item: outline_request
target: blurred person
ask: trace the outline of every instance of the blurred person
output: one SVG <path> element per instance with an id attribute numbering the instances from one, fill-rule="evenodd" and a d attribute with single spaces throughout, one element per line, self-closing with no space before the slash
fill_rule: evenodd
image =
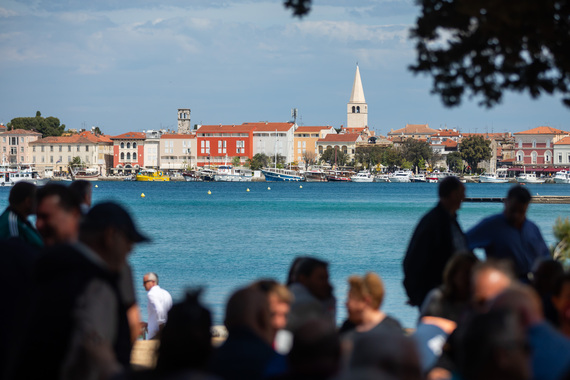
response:
<path id="1" fill-rule="evenodd" d="M 510 189 L 504 202 L 504 209 L 502 213 L 486 218 L 468 231 L 466 235 L 468 243 L 470 249 L 485 248 L 486 258 L 505 259 L 512 260 L 515 266 L 515 275 L 523 281 L 528 282 L 528 275 L 532 270 L 533 266 L 537 259 L 550 257 L 550 252 L 537 225 L 525 217 L 532 197 L 527 189 L 522 186 L 518 185 Z"/>
<path id="2" fill-rule="evenodd" d="M 93 379 L 98 378 L 100 371 L 95 360 L 86 351 L 86 341 L 93 340 L 108 342 L 112 347 L 115 360 L 124 367 L 128 369 L 130 361 L 131 341 L 125 306 L 118 284 L 121 272 L 134 244 L 149 240 L 137 230 L 129 214 L 118 204 L 107 202 L 93 207 L 83 220 L 79 234 L 79 242 L 59 245 L 46 251 L 38 261 L 34 283 L 34 300 L 22 341 L 16 352 L 9 378 L 22 379 L 50 378 Z"/>
<path id="3" fill-rule="evenodd" d="M 517 316 L 513 311 L 501 310 L 476 315 L 461 328 L 459 334 L 459 372 L 463 380 L 531 380 L 530 356 L 529 344 L 524 331 L 518 323 Z"/>
<path id="4" fill-rule="evenodd" d="M 558 325 L 560 330 L 565 336 L 570 338 L 570 273 L 565 273 L 557 278 L 555 287 L 552 294 L 552 302 L 554 307 L 558 314 Z"/>
<path id="5" fill-rule="evenodd" d="M 228 333 L 228 337 L 224 343 L 214 351 L 209 368 L 213 373 L 227 380 L 254 380 L 264 378 L 268 372 L 275 374 L 285 371 L 285 363 L 283 358 L 281 370 L 276 370 L 277 365 L 280 355 L 272 349 L 273 329 L 271 325 L 271 317 L 269 307 L 268 297 L 260 290 L 250 286 L 250 287 L 240 289 L 233 293 L 226 305 L 225 323 Z"/>
<path id="6" fill-rule="evenodd" d="M 553 303 L 552 297 L 557 291 L 558 281 L 564 274 L 564 269 L 561 263 L 558 261 L 548 258 L 549 259 L 541 259 L 536 262 L 532 274 L 532 279 L 531 284 L 540 296 L 542 302 L 544 315 L 546 319 L 556 326 L 559 326 L 559 315 Z"/>
<path id="7" fill-rule="evenodd" d="M 77 241 L 79 233 L 79 226 L 81 218 L 80 203 L 78 199 L 70 189 L 63 185 L 50 183 L 38 189 L 36 196 L 36 227 L 43 239 L 46 246 L 53 246 L 56 244 L 73 243 Z"/>
<path id="8" fill-rule="evenodd" d="M 84 180 L 75 180 L 69 185 L 69 189 L 74 193 L 77 199 L 79 199 L 82 213 L 85 214 L 89 211 L 92 203 L 92 186 L 91 182 Z"/>
<path id="9" fill-rule="evenodd" d="M 420 308 L 429 292 L 442 284 L 442 277 L 444 269 L 448 261 L 455 253 L 467 251 L 467 244 L 461 228 L 457 221 L 457 213 L 465 197 L 465 187 L 457 177 L 449 176 L 440 181 L 438 190 L 439 202 L 436 207 L 422 217 L 411 238 L 403 262 L 404 277 L 403 284 L 409 299 L 408 304 Z"/>
<path id="10" fill-rule="evenodd" d="M 147 324 L 148 334 L 147 339 L 157 339 L 167 320 L 167 316 L 168 312 L 172 306 L 172 298 L 169 292 L 161 288 L 158 283 L 159 279 L 157 273 L 149 272 L 143 276 L 143 285 L 147 293 L 147 300 L 148 320 Z"/>
<path id="11" fill-rule="evenodd" d="M 302 259 L 298 262 L 295 275 L 296 281 L 289 286 L 289 289 L 293 295 L 293 300 L 287 324 L 287 329 L 293 332 L 305 322 L 311 319 L 316 319 L 325 318 L 330 320 L 332 324 L 336 323 L 336 300 L 333 294 L 333 288 L 329 281 L 328 263 L 315 258 L 308 257 Z"/>
<path id="12" fill-rule="evenodd" d="M 472 305 L 475 310 L 482 311 L 488 310 L 490 304 L 494 298 L 510 286 L 516 281 L 514 275 L 510 262 L 503 260 L 489 260 L 479 263 L 473 268 L 472 279 L 472 292 L 471 299 Z"/>
<path id="13" fill-rule="evenodd" d="M 27 218 L 35 213 L 35 197 L 37 188 L 34 184 L 23 181 L 16 183 L 10 191 L 8 199 L 9 205 L 0 216 L 0 240 L 7 239 L 12 237 L 20 239 L 38 249 L 43 248 L 43 242 L 41 237 L 37 231 Z"/>
<path id="14" fill-rule="evenodd" d="M 432 316 L 439 317 L 457 322 L 468 307 L 471 297 L 471 272 L 478 259 L 472 254 L 458 254 L 453 256 L 446 265 L 443 275 L 443 284 L 429 292 L 420 310 L 420 318 L 424 316 Z"/>

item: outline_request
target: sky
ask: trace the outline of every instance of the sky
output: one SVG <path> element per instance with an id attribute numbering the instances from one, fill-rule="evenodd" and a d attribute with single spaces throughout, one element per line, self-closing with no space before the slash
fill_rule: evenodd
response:
<path id="1" fill-rule="evenodd" d="M 15 117 L 34 116 L 38 110 L 44 117 L 55 116 L 68 128 L 88 128 L 95 126 L 110 135 L 153 129 L 177 129 L 177 108 L 191 108 L 191 124 L 236 124 L 259 121 L 282 122 L 291 120 L 291 108 L 298 108 L 298 125 L 330 125 L 336 128 L 346 124 L 346 111 L 358 62 L 369 113 L 369 128 L 382 135 L 410 124 L 427 124 L 433 128 L 457 128 L 463 132 L 517 132 L 543 125 L 570 131 L 569 109 L 563 106 L 559 97 L 543 97 L 535 101 L 525 94 L 508 94 L 500 105 L 490 110 L 479 106 L 477 99 L 465 99 L 459 108 L 447 109 L 436 95 L 430 94 L 431 78 L 413 75 L 408 69 L 415 59 L 414 42 L 408 37 L 421 9 L 411 0 L 314 0 L 310 14 L 300 20 L 284 7 L 283 0 L 1 0 L 0 5 L 0 122 L 5 124 Z"/>

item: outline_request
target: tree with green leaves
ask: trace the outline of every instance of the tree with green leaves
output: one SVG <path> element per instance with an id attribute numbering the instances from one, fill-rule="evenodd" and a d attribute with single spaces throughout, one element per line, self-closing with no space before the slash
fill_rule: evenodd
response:
<path id="1" fill-rule="evenodd" d="M 422 158 L 424 162 L 431 162 L 434 155 L 431 147 L 429 143 L 425 141 L 421 141 L 413 138 L 409 138 L 403 142 L 402 147 L 402 153 L 405 160 L 411 162 L 413 168 L 419 167 Z"/>
<path id="2" fill-rule="evenodd" d="M 446 163 L 448 166 L 450 171 L 457 173 L 462 173 L 464 168 L 463 161 L 462 157 L 460 152 L 456 151 L 457 152 L 452 152 L 447 155 L 446 158 Z"/>
<path id="3" fill-rule="evenodd" d="M 490 159 L 491 155 L 490 140 L 485 139 L 481 136 L 470 136 L 462 139 L 460 146 L 460 153 L 463 160 L 466 161 L 471 168 L 472 173 L 477 171 L 477 166 L 479 162 Z"/>
<path id="4" fill-rule="evenodd" d="M 61 136 L 65 129 L 65 125 L 60 123 L 60 119 L 51 116 L 46 118 L 42 118 L 40 111 L 37 111 L 35 117 L 18 117 L 11 120 L 7 126 L 11 129 L 15 129 L 34 130 L 42 134 L 43 137 L 54 136 Z"/>
<path id="5" fill-rule="evenodd" d="M 81 167 L 85 165 L 84 163 L 79 156 L 74 156 L 76 157 L 73 157 L 69 165 L 72 167 Z"/>
<path id="6" fill-rule="evenodd" d="M 338 147 L 333 148 L 329 146 L 325 150 L 321 155 L 321 161 L 325 162 L 331 165 L 343 166 L 347 164 L 348 159 L 348 155 L 345 153 Z"/>
<path id="7" fill-rule="evenodd" d="M 241 162 L 241 160 L 239 156 L 236 156 L 232 158 L 232 165 L 235 167 L 240 166 Z"/>
<path id="8" fill-rule="evenodd" d="M 401 151 L 392 146 L 391 146 L 384 149 L 382 155 L 381 159 L 381 163 L 385 166 L 391 171 L 395 170 L 397 168 L 401 167 L 404 161 Z"/>
<path id="9" fill-rule="evenodd" d="M 379 146 L 357 146 L 355 150 L 355 162 L 369 168 L 375 166 L 382 161 L 383 153 L 386 148 Z"/>
<path id="10" fill-rule="evenodd" d="M 247 160 L 247 164 L 251 170 L 259 170 L 264 167 L 268 167 L 270 161 L 268 156 L 262 153 L 257 153 L 257 154 L 252 157 L 252 158 Z"/>

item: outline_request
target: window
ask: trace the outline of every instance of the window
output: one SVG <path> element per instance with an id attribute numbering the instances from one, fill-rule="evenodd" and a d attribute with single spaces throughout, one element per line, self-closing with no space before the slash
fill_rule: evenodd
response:
<path id="1" fill-rule="evenodd" d="M 546 142 L 546 147 L 549 148 L 550 148 L 550 139 L 547 139 Z"/>
<path id="2" fill-rule="evenodd" d="M 536 143 L 537 143 L 535 139 L 532 141 L 532 148 L 536 148 Z"/>
<path id="3" fill-rule="evenodd" d="M 120 148 L 123 149 L 124 147 L 124 142 L 121 142 L 120 144 Z"/>
<path id="4" fill-rule="evenodd" d="M 137 153 L 133 153 L 132 155 L 132 159 L 135 160 L 137 159 Z"/>
<path id="5" fill-rule="evenodd" d="M 131 158 L 131 153 L 129 152 L 127 152 L 126 156 L 127 160 L 130 160 Z"/>
<path id="6" fill-rule="evenodd" d="M 50 156 L 50 163 L 53 163 L 53 156 Z"/>
<path id="7" fill-rule="evenodd" d="M 20 143 L 23 144 L 24 142 L 24 137 L 20 137 Z"/>
<path id="8" fill-rule="evenodd" d="M 55 147 L 51 146 L 50 147 L 50 152 L 53 152 L 55 150 L 53 148 Z"/>
<path id="9" fill-rule="evenodd" d="M 302 146 L 304 148 L 306 148 L 306 141 L 303 141 Z"/>
<path id="10" fill-rule="evenodd" d="M 136 142 L 133 142 L 132 147 L 135 148 L 136 148 L 137 145 Z"/>
<path id="11" fill-rule="evenodd" d="M 6 143 L 6 137 L 3 137 L 3 143 Z"/>
<path id="12" fill-rule="evenodd" d="M 24 148 L 22 145 L 20 148 L 20 152 L 23 153 L 24 152 Z"/>
<path id="13" fill-rule="evenodd" d="M 127 142 L 126 147 L 128 149 L 130 149 L 131 145 L 130 142 Z"/>
<path id="14" fill-rule="evenodd" d="M 18 141 L 17 137 L 11 137 L 10 140 L 10 145 L 18 145 L 17 141 Z"/>
<path id="15" fill-rule="evenodd" d="M 21 162 L 25 161 L 24 160 L 24 156 L 21 156 L 20 159 Z"/>
<path id="16" fill-rule="evenodd" d="M 298 148 L 302 147 L 301 146 L 301 141 L 298 141 Z"/>
<path id="17" fill-rule="evenodd" d="M 70 163 L 72 160 L 71 156 L 68 156 L 67 162 Z"/>
<path id="18" fill-rule="evenodd" d="M 36 158 L 35 154 L 32 158 L 32 162 L 35 163 L 36 163 Z"/>
<path id="19" fill-rule="evenodd" d="M 77 148 L 77 152 L 80 152 L 80 145 L 78 145 Z"/>
<path id="20" fill-rule="evenodd" d="M 68 145 L 68 152 L 71 152 L 72 150 L 71 145 Z"/>
<path id="21" fill-rule="evenodd" d="M 534 150 L 531 154 L 531 161 L 534 165 L 535 164 L 537 163 L 537 152 L 535 151 Z"/>
<path id="22" fill-rule="evenodd" d="M 563 154 L 559 153 L 558 158 L 558 163 L 562 163 L 562 155 Z"/>
<path id="23" fill-rule="evenodd" d="M 355 113 L 355 108 L 356 107 L 352 106 L 352 113 Z"/>
<path id="24" fill-rule="evenodd" d="M 522 148 L 523 147 L 522 144 L 523 146 L 522 140 L 519 139 L 517 142 L 518 142 L 518 148 Z"/>
<path id="25" fill-rule="evenodd" d="M 32 148 L 32 151 L 35 152 L 36 152 L 36 148 L 35 144 Z"/>
<path id="26" fill-rule="evenodd" d="M 45 162 L 45 158 L 43 155 L 41 158 L 41 162 L 44 163 Z"/>
<path id="27" fill-rule="evenodd" d="M 545 158 L 545 163 L 550 163 L 551 161 L 551 152 L 549 151 L 547 151 L 544 156 Z"/>
<path id="28" fill-rule="evenodd" d="M 121 160 L 124 160 L 124 152 L 121 152 L 120 157 Z"/>
<path id="29" fill-rule="evenodd" d="M 519 162 L 525 161 L 524 160 L 524 153 L 522 151 L 518 151 L 517 154 L 517 159 L 515 159 Z"/>
<path id="30" fill-rule="evenodd" d="M 89 151 L 89 147 L 87 144 L 85 147 L 85 152 L 88 152 Z"/>
<path id="31" fill-rule="evenodd" d="M 59 152 L 62 152 L 62 145 L 59 145 Z"/>
<path id="32" fill-rule="evenodd" d="M 44 152 L 44 146 L 41 146 L 41 152 Z"/>

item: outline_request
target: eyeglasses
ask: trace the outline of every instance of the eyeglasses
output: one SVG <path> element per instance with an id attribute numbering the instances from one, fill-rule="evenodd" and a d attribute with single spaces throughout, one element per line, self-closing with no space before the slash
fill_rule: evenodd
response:
<path id="1" fill-rule="evenodd" d="M 145 280 L 147 281 L 143 281 L 143 285 L 144 285 L 148 282 L 154 282 L 154 280 Z"/>

